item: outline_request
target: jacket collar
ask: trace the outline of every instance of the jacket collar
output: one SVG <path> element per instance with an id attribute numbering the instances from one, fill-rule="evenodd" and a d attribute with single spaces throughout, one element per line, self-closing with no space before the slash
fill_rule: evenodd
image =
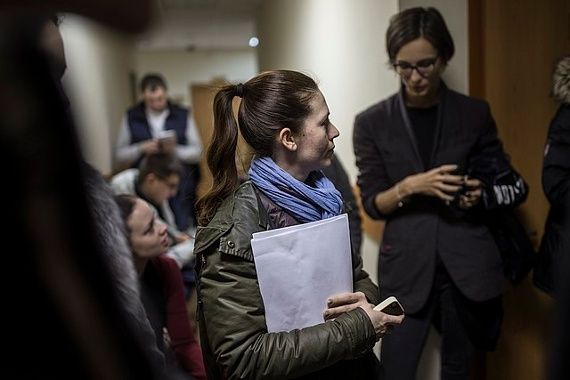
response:
<path id="1" fill-rule="evenodd" d="M 262 204 L 254 185 L 250 181 L 246 181 L 230 196 L 225 199 L 219 207 L 214 217 L 207 226 L 198 227 L 197 236 L 200 235 L 200 239 L 196 239 L 194 250 L 195 254 L 203 251 L 229 231 L 234 224 L 234 218 L 240 218 L 240 211 L 234 209 L 240 205 L 235 203 L 237 198 L 249 198 L 251 201 L 253 196 L 257 205 L 257 223 L 260 231 L 266 230 L 270 229 L 269 217 L 265 209 Z"/>

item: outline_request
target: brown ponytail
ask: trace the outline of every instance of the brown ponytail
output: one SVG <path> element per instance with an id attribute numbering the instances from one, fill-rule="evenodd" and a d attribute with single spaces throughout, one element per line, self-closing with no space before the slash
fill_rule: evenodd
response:
<path id="1" fill-rule="evenodd" d="M 199 215 L 199 225 L 207 225 L 213 217 L 221 201 L 233 192 L 238 187 L 239 183 L 235 161 L 235 157 L 238 135 L 238 127 L 232 111 L 232 101 L 235 95 L 235 86 L 231 85 L 224 87 L 216 94 L 213 107 L 214 113 L 214 129 L 212 139 L 207 152 L 207 163 L 213 177 L 213 182 L 212 187 L 208 193 L 198 200 L 196 207 Z"/>
<path id="2" fill-rule="evenodd" d="M 239 129 L 244 139 L 258 156 L 272 156 L 275 145 L 275 137 L 282 128 L 290 128 L 293 133 L 297 133 L 301 130 L 304 121 L 311 111 L 310 101 L 320 92 L 314 80 L 298 71 L 276 70 L 262 73 L 254 77 L 244 84 L 224 86 L 216 95 L 214 101 L 214 128 L 213 137 L 207 152 L 207 162 L 213 177 L 213 185 L 207 194 L 198 200 L 196 207 L 199 217 L 199 224 L 204 227 L 211 221 L 217 209 L 223 200 L 234 192 L 239 185 L 239 181 L 235 159 L 238 135 L 238 124 L 233 116 L 232 103 L 234 96 L 242 97 L 238 113 Z"/>

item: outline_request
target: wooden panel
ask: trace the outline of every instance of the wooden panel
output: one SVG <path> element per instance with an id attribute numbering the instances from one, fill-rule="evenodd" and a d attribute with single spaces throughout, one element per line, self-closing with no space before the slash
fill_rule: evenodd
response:
<path id="1" fill-rule="evenodd" d="M 520 209 L 525 224 L 536 247 L 540 240 L 548 208 L 548 204 L 542 192 L 541 177 L 544 144 L 549 123 L 558 105 L 549 97 L 553 64 L 561 56 L 570 52 L 569 22 L 570 18 L 570 3 L 566 0 L 500 0 L 470 0 L 470 41 L 473 47 L 471 65 L 482 64 L 482 67 L 470 67 L 470 73 L 473 95 L 482 96 L 489 101 L 505 149 L 511 156 L 513 163 L 530 185 L 531 190 L 527 201 Z M 549 341 L 552 306 L 551 299 L 536 289 L 529 278 L 519 286 L 508 288 L 504 298 L 505 316 L 502 334 L 497 352 L 487 356 L 487 379 L 545 379 L 545 357 Z"/>
<path id="2" fill-rule="evenodd" d="M 531 188 L 529 198 L 523 208 L 527 224 L 533 235 L 536 244 L 541 236 L 548 205 L 541 189 L 541 173 L 544 144 L 549 123 L 556 109 L 556 104 L 549 96 L 551 85 L 551 73 L 555 60 L 570 51 L 567 27 L 570 3 L 564 0 L 548 0 L 544 1 L 524 0 L 512 0 L 496 1 L 486 0 L 484 7 L 484 77 L 485 98 L 490 102 L 506 151 L 510 153 L 514 164 L 526 178 Z"/>
<path id="3" fill-rule="evenodd" d="M 192 108 L 194 116 L 204 148 L 204 152 L 200 161 L 201 179 L 197 189 L 197 194 L 198 198 L 204 195 L 207 190 L 212 186 L 212 176 L 207 166 L 206 157 L 206 150 L 210 143 L 213 129 L 213 101 L 216 89 L 214 85 L 192 85 L 190 89 L 192 102 Z"/>
<path id="4" fill-rule="evenodd" d="M 384 221 L 375 220 L 369 217 L 364 210 L 361 199 L 360 194 L 359 188 L 356 184 L 353 188 L 354 193 L 362 223 L 362 229 L 364 234 L 369 238 L 379 245 L 381 244 L 382 237 L 385 225 Z"/>

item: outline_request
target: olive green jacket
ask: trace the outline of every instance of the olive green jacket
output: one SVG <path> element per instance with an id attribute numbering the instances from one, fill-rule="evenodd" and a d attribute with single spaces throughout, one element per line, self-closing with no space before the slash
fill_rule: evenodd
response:
<path id="1" fill-rule="evenodd" d="M 198 261 L 197 269 L 199 278 L 198 295 L 198 314 L 202 348 L 209 379 L 285 379 L 301 377 L 305 375 L 309 378 L 364 378 L 361 374 L 377 364 L 372 349 L 376 341 L 374 329 L 370 319 L 360 307 L 331 321 L 307 328 L 288 332 L 268 333 L 266 326 L 264 307 L 258 284 L 250 242 L 253 233 L 269 229 L 269 218 L 251 182 L 245 182 L 235 192 L 233 197 L 228 197 L 218 209 L 215 216 L 207 226 L 199 228 L 196 236 L 195 251 Z M 378 290 L 362 267 L 361 257 L 353 253 L 353 267 L 354 291 L 362 291 L 374 305 L 379 302 Z"/>

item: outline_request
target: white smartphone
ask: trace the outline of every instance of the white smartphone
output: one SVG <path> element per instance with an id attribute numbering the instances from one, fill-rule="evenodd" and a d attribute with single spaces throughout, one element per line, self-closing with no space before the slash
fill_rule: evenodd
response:
<path id="1" fill-rule="evenodd" d="M 376 311 L 381 311 L 386 314 L 398 316 L 404 314 L 404 310 L 402 306 L 399 302 L 394 296 L 390 296 L 383 301 L 372 309 Z"/>

